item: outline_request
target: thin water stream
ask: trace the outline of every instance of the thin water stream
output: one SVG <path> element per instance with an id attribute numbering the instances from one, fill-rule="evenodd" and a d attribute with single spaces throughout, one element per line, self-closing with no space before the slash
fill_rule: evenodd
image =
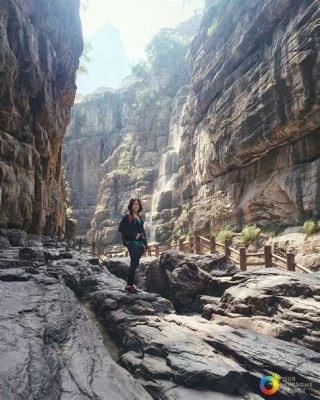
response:
<path id="1" fill-rule="evenodd" d="M 183 130 L 182 121 L 186 104 L 186 87 L 182 87 L 176 97 L 173 107 L 170 124 L 167 146 L 162 155 L 160 161 L 159 173 L 157 183 L 153 193 L 150 212 L 146 214 L 146 223 L 145 227 L 148 235 L 148 241 L 151 243 L 155 241 L 155 223 L 154 219 L 157 219 L 157 224 L 162 223 L 162 220 L 158 220 L 158 212 L 161 195 L 166 192 L 171 191 L 174 187 L 175 182 L 178 171 L 178 158 L 181 142 L 181 135 Z"/>
<path id="2" fill-rule="evenodd" d="M 101 334 L 103 339 L 103 342 L 111 357 L 115 362 L 119 362 L 119 350 L 116 344 L 110 335 L 108 331 L 104 325 L 98 318 L 95 313 L 90 307 L 88 303 L 83 301 L 79 300 L 80 305 L 83 310 L 93 322 L 96 326 Z"/>

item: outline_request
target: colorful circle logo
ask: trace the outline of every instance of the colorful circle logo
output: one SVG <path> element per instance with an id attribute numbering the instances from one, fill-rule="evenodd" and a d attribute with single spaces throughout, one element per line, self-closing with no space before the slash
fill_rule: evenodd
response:
<path id="1" fill-rule="evenodd" d="M 279 380 L 277 379 L 273 376 L 265 376 L 261 378 L 260 383 L 260 389 L 263 394 L 270 395 L 276 393 L 279 387 Z"/>

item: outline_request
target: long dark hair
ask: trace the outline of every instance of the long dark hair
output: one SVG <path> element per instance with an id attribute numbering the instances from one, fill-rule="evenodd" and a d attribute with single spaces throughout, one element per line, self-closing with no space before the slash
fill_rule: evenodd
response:
<path id="1" fill-rule="evenodd" d="M 138 212 L 140 216 L 140 213 L 143 209 L 143 207 L 142 207 L 140 199 L 137 197 L 132 197 L 129 202 L 128 207 L 129 212 L 132 218 L 133 216 L 133 203 L 136 201 L 140 202 L 139 203 L 139 208 Z M 140 217 L 142 218 L 141 215 Z"/>

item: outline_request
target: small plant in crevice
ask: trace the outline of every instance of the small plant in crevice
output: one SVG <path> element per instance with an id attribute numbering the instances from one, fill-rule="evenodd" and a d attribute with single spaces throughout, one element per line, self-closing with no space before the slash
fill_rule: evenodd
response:
<path id="1" fill-rule="evenodd" d="M 228 239 L 232 239 L 235 235 L 237 233 L 235 233 L 230 225 L 227 225 L 211 233 L 216 237 L 216 238 L 218 241 L 223 242 Z"/>
<path id="2" fill-rule="evenodd" d="M 219 242 L 223 242 L 228 239 L 232 239 L 234 237 L 235 233 L 232 229 L 231 226 L 228 225 L 222 228 L 216 233 L 216 237 Z"/>
<path id="3" fill-rule="evenodd" d="M 310 236 L 316 233 L 319 233 L 320 231 L 320 221 L 314 220 L 307 220 L 309 221 L 305 221 L 303 225 L 303 229 L 302 230 L 305 235 Z"/>
<path id="4" fill-rule="evenodd" d="M 259 236 L 261 232 L 261 230 L 258 226 L 254 225 L 247 225 L 242 231 L 240 235 L 240 237 L 244 244 L 247 245 L 250 243 L 254 242 Z"/>

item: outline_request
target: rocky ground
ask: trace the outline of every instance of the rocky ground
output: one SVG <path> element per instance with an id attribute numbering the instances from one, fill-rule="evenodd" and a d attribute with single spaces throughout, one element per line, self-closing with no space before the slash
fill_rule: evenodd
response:
<path id="1" fill-rule="evenodd" d="M 137 284 L 145 289 L 134 295 L 124 293 L 124 279 L 129 259 L 111 259 L 102 265 L 94 258 L 69 248 L 63 243 L 56 244 L 54 239 L 44 238 L 40 241 L 18 230 L 0 231 L 0 293 L 1 298 L 0 347 L 0 399 L 13 399 L 203 399 L 226 400 L 237 399 L 256 400 L 265 398 L 259 388 L 260 378 L 275 372 L 282 377 L 279 388 L 273 399 L 318 399 L 320 395 L 319 317 L 320 273 L 307 274 L 289 273 L 273 269 L 242 272 L 227 261 L 222 255 L 187 255 L 170 249 L 159 258 L 144 259 Z M 111 356 L 100 326 L 105 328 L 117 347 L 117 363 Z M 292 382 L 303 386 L 292 388 Z"/>

